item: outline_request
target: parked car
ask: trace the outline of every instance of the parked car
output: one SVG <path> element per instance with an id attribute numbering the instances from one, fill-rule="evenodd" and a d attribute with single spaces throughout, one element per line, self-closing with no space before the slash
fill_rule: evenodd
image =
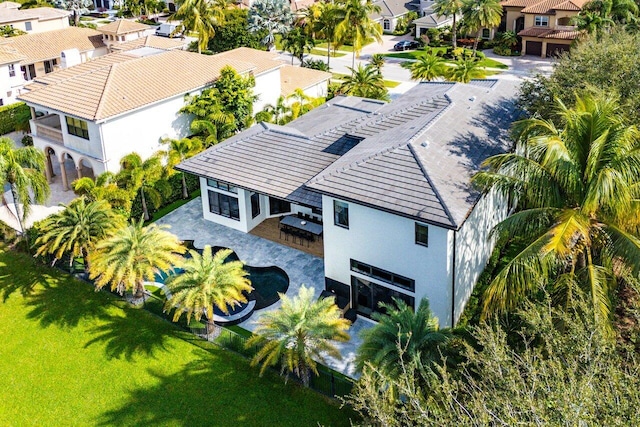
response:
<path id="1" fill-rule="evenodd" d="M 176 33 L 177 25 L 174 24 L 162 23 L 155 32 L 156 36 L 171 37 L 181 37 L 182 35 L 181 33 L 177 32 Z"/>
<path id="2" fill-rule="evenodd" d="M 402 51 L 412 49 L 416 49 L 420 47 L 420 43 L 416 41 L 414 41 L 404 40 L 399 42 L 394 45 L 394 50 L 397 51 Z"/>

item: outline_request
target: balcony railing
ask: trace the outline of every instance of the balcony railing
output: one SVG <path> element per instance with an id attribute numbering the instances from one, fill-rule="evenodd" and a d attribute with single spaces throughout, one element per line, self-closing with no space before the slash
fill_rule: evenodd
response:
<path id="1" fill-rule="evenodd" d="M 554 29 L 558 31 L 574 31 L 578 28 L 576 26 L 568 25 L 557 25 Z"/>
<path id="2" fill-rule="evenodd" d="M 35 122 L 35 134 L 39 137 L 45 138 L 61 144 L 63 144 L 63 135 L 61 130 L 39 123 Z"/>

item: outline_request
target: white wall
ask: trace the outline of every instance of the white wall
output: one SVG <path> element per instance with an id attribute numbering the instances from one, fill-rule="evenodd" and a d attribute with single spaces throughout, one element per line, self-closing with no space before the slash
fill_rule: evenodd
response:
<path id="1" fill-rule="evenodd" d="M 280 69 L 275 69 L 256 76 L 255 81 L 254 94 L 259 96 L 258 100 L 254 102 L 253 111 L 254 114 L 264 109 L 267 104 L 275 105 L 278 99 L 281 95 Z"/>
<path id="2" fill-rule="evenodd" d="M 55 30 L 62 29 L 69 27 L 69 19 L 66 17 L 60 17 L 60 18 L 44 20 L 45 21 L 40 21 L 36 18 L 23 21 L 19 21 L 10 23 L 15 28 L 26 32 L 30 34 L 38 33 Z M 32 29 L 29 31 L 26 30 L 26 22 L 31 22 Z M 8 24 L 2 24 L 5 25 L 10 25 Z"/>
<path id="3" fill-rule="evenodd" d="M 308 88 L 303 91 L 305 95 L 306 95 L 313 98 L 317 98 L 326 97 L 327 95 L 327 91 L 328 81 L 324 81 Z"/>
<path id="4" fill-rule="evenodd" d="M 349 203 L 349 230 L 334 225 L 333 197 L 323 196 L 325 276 L 347 285 L 351 285 L 351 275 L 358 276 L 415 297 L 416 306 L 424 296 L 429 299 L 431 309 L 439 319 L 441 326 L 448 326 L 451 322 L 451 291 L 452 275 L 451 253 L 453 232 L 436 226 L 429 225 L 429 247 L 415 244 L 415 221 L 410 219 L 373 209 L 353 203 Z M 416 293 L 413 293 L 350 271 L 350 259 L 354 259 L 371 265 L 415 280 Z"/>
<path id="5" fill-rule="evenodd" d="M 13 63 L 15 74 L 16 75 L 10 78 L 9 71 L 9 64 L 4 64 L 0 65 L 0 98 L 3 102 L 3 105 L 7 105 L 16 102 L 15 96 L 16 97 L 20 88 L 24 85 L 24 81 L 20 66 L 18 63 Z"/>
<path id="6" fill-rule="evenodd" d="M 482 198 L 476 205 L 474 209 L 456 235 L 455 299 L 455 322 L 459 319 L 478 279 L 489 259 L 495 245 L 495 238 L 489 238 L 489 233 L 494 226 L 506 218 L 507 214 L 506 204 L 502 198 L 492 191 Z"/>
<path id="7" fill-rule="evenodd" d="M 258 218 L 252 221 L 251 218 L 250 192 L 237 188 L 237 194 L 226 192 L 222 190 L 208 187 L 206 178 L 200 177 L 201 196 L 203 213 L 203 218 L 210 221 L 238 230 L 244 232 L 250 231 L 249 223 L 260 222 L 259 217 L 262 216 L 264 220 L 264 212 L 262 202 L 261 205 L 261 213 Z M 233 196 L 238 198 L 240 215 L 240 221 L 209 212 L 209 200 L 208 191 L 210 190 Z"/>

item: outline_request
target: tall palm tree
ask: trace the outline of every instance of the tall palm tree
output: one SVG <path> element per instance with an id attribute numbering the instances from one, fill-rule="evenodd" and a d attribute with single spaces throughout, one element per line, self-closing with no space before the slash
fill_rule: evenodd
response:
<path id="1" fill-rule="evenodd" d="M 132 200 L 136 194 L 118 186 L 116 173 L 108 172 L 104 172 L 94 179 L 87 177 L 80 178 L 72 182 L 72 187 L 75 194 L 86 197 L 88 201 L 104 200 L 109 203 L 111 207 L 128 215 L 131 210 Z"/>
<path id="2" fill-rule="evenodd" d="M 335 49 L 336 38 L 336 29 L 341 19 L 342 13 L 343 11 L 340 5 L 327 1 L 321 1 L 323 2 L 313 4 L 313 7 L 317 7 L 318 9 L 314 27 L 314 31 L 322 34 L 327 43 L 327 68 L 330 64 L 331 48 L 333 43 Z"/>
<path id="3" fill-rule="evenodd" d="M 477 45 L 482 33 L 482 28 L 490 28 L 497 27 L 501 21 L 503 10 L 499 0 L 464 0 L 462 11 L 464 23 L 465 27 L 472 31 L 477 31 L 473 49 L 474 55 L 477 50 Z"/>
<path id="4" fill-rule="evenodd" d="M 308 112 L 314 108 L 320 105 L 324 102 L 324 98 L 314 98 L 306 95 L 302 89 L 298 88 L 290 95 L 285 99 L 290 103 L 291 115 L 291 120 L 295 120 L 300 116 Z"/>
<path id="5" fill-rule="evenodd" d="M 190 130 L 194 133 L 193 138 L 200 139 L 203 144 L 207 148 L 218 143 L 231 136 L 235 133 L 237 126 L 236 121 L 233 114 L 217 110 L 207 115 L 205 119 L 194 119 L 190 126 Z"/>
<path id="6" fill-rule="evenodd" d="M 133 221 L 129 226 L 118 229 L 113 235 L 98 243 L 88 257 L 90 278 L 95 280 L 95 287 L 100 289 L 107 285 L 121 294 L 130 290 L 136 298 L 144 297 L 144 281 L 153 281 L 156 274 L 169 271 L 181 261 L 181 255 L 187 250 L 176 237 L 163 227 L 153 224 L 145 227 L 143 220 Z"/>
<path id="7" fill-rule="evenodd" d="M 211 246 L 206 245 L 201 256 L 195 249 L 190 251 L 191 257 L 186 259 L 178 266 L 185 271 L 170 275 L 165 282 L 168 289 L 168 299 L 165 305 L 166 310 L 175 309 L 173 321 L 177 321 L 185 312 L 189 323 L 193 315 L 198 322 L 203 314 L 211 323 L 213 320 L 215 307 L 227 314 L 230 308 L 241 303 L 247 303 L 247 294 L 253 290 L 243 263 L 239 261 L 233 261 L 225 262 L 226 258 L 233 252 L 229 249 L 220 250 L 213 256 Z"/>
<path id="8" fill-rule="evenodd" d="M 486 78 L 486 72 L 485 68 L 481 66 L 479 61 L 474 57 L 470 58 L 460 58 L 455 62 L 455 66 L 448 69 L 445 76 L 447 80 L 457 82 L 468 83 L 473 79 L 482 79 Z"/>
<path id="9" fill-rule="evenodd" d="M 30 213 L 32 200 L 30 193 L 31 192 L 36 203 L 43 203 L 48 197 L 50 190 L 44 174 L 45 166 L 45 158 L 43 152 L 34 147 L 27 147 L 15 148 L 12 140 L 6 137 L 0 137 L 0 180 L 3 185 L 8 184 L 11 192 L 18 222 L 22 233 L 25 231 L 24 222 Z"/>
<path id="10" fill-rule="evenodd" d="M 207 48 L 209 40 L 215 35 L 215 27 L 222 24 L 225 18 L 224 13 L 228 3 L 224 0 L 183 0 L 174 14 L 170 18 L 170 20 L 181 20 L 181 24 L 183 31 L 190 31 L 197 32 L 198 36 L 198 53 Z"/>
<path id="11" fill-rule="evenodd" d="M 317 374 L 317 361 L 325 362 L 325 355 L 341 359 L 340 351 L 333 345 L 331 341 L 347 341 L 351 338 L 346 332 L 350 325 L 348 320 L 340 317 L 340 312 L 333 298 L 316 299 L 312 288 L 302 286 L 297 296 L 291 299 L 284 294 L 280 294 L 282 304 L 279 310 L 264 313 L 259 319 L 255 334 L 246 343 L 247 347 L 257 346 L 261 348 L 252 360 L 252 366 L 262 363 L 261 374 L 270 366 L 280 364 L 283 372 L 292 372 L 302 380 L 305 386 L 309 386 L 311 373 Z"/>
<path id="12" fill-rule="evenodd" d="M 196 138 L 185 138 L 181 139 L 169 139 L 162 141 L 170 146 L 166 153 L 167 157 L 167 168 L 169 171 L 169 176 L 179 172 L 174 169 L 174 167 L 183 161 L 201 152 L 204 148 L 202 142 Z M 185 174 L 181 172 L 182 192 L 182 197 L 186 200 L 189 196 Z"/>
<path id="13" fill-rule="evenodd" d="M 452 45 L 454 49 L 457 48 L 457 15 L 460 14 L 464 4 L 463 0 L 435 0 L 433 9 L 435 13 L 439 16 L 452 16 Z"/>
<path id="14" fill-rule="evenodd" d="M 382 29 L 379 23 L 372 20 L 370 16 L 374 13 L 379 13 L 381 8 L 370 0 L 339 0 L 342 10 L 342 19 L 336 28 L 336 38 L 344 40 L 348 39 L 351 41 L 353 50 L 352 63 L 352 69 L 355 68 L 355 58 L 359 56 L 361 49 L 366 40 L 373 37 L 378 43 L 382 43 Z"/>
<path id="15" fill-rule="evenodd" d="M 140 191 L 144 220 L 147 221 L 150 219 L 146 198 L 149 197 L 154 206 L 159 206 L 163 197 L 167 197 L 171 192 L 171 188 L 166 179 L 166 175 L 165 170 L 162 164 L 162 157 L 159 153 L 143 161 L 137 153 L 131 153 L 120 160 L 121 169 L 118 175 L 118 182 L 123 184 L 123 186 L 133 193 Z"/>
<path id="16" fill-rule="evenodd" d="M 638 201 L 640 194 L 640 133 L 637 127 L 626 123 L 616 101 L 609 97 L 583 94 L 577 97 L 575 108 L 568 108 L 559 101 L 557 114 L 563 126 L 559 127 L 549 120 L 531 119 L 516 123 L 515 132 L 517 139 L 515 152 L 491 157 L 485 161 L 486 170 L 474 176 L 474 182 L 509 198 L 511 205 L 520 210 L 496 226 L 495 232 L 510 238 L 517 237 L 518 253 L 506 264 L 489 285 L 484 295 L 484 313 L 514 308 L 526 295 L 543 285 L 547 285 L 559 304 L 569 307 L 581 287 L 592 302 L 597 324 L 609 331 L 613 292 L 617 284 L 628 276 L 638 277 L 640 270 L 640 205 Z"/>
<path id="17" fill-rule="evenodd" d="M 276 124 L 283 125 L 291 121 L 292 110 L 290 105 L 287 100 L 284 96 L 280 96 L 276 101 L 275 105 L 271 104 L 266 105 L 263 111 L 269 115 L 272 118 L 271 121 Z"/>
<path id="18" fill-rule="evenodd" d="M 310 52 L 315 45 L 315 41 L 299 27 L 295 27 L 282 38 L 282 46 L 283 50 L 291 53 L 292 57 L 291 62 L 293 66 L 293 59 L 296 58 L 300 61 L 300 66 L 302 66 L 305 52 Z"/>
<path id="19" fill-rule="evenodd" d="M 66 255 L 70 255 L 70 263 L 73 263 L 74 258 L 81 257 L 84 263 L 85 272 L 89 271 L 87 257 L 98 242 L 112 235 L 114 231 L 124 225 L 124 217 L 112 210 L 108 202 L 102 200 L 90 201 L 83 197 L 79 197 L 73 201 L 62 211 L 48 217 L 38 225 L 42 233 L 35 242 L 38 247 L 36 255 L 52 254 L 57 261 Z"/>
<path id="20" fill-rule="evenodd" d="M 418 58 L 418 60 L 412 63 L 408 63 L 412 79 L 424 81 L 431 81 L 446 75 L 448 67 L 442 58 L 432 53 L 429 53 Z"/>
<path id="21" fill-rule="evenodd" d="M 340 92 L 349 95 L 384 100 L 388 100 L 388 91 L 384 85 L 384 81 L 381 74 L 373 66 L 369 65 L 363 66 L 359 63 L 356 69 L 350 68 L 352 74 L 346 76 L 340 88 Z"/>
<path id="22" fill-rule="evenodd" d="M 367 362 L 389 375 L 395 375 L 399 373 L 401 360 L 406 365 L 414 361 L 419 360 L 426 366 L 441 360 L 440 347 L 447 342 L 450 337 L 450 330 L 439 330 L 438 319 L 433 316 L 427 299 L 422 299 L 415 313 L 404 301 L 394 298 L 394 304 L 380 304 L 386 310 L 386 314 L 374 313 L 373 317 L 378 323 L 373 327 L 362 332 L 362 345 L 357 349 L 356 368 L 360 373 Z"/>
<path id="23" fill-rule="evenodd" d="M 267 33 L 262 42 L 270 52 L 275 45 L 275 34 L 284 35 L 290 30 L 293 22 L 293 16 L 288 1 L 284 0 L 256 0 L 251 6 L 249 13 L 249 32 L 256 32 L 267 31 Z"/>
<path id="24" fill-rule="evenodd" d="M 377 71 L 381 74 L 382 69 L 385 63 L 385 57 L 381 54 L 373 54 L 370 60 L 370 64 L 377 69 Z"/>

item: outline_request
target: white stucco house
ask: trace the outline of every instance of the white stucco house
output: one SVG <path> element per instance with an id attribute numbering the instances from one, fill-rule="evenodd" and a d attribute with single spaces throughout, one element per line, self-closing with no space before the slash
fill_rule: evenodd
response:
<path id="1" fill-rule="evenodd" d="M 9 26 L 22 31 L 32 34 L 67 28 L 69 27 L 69 17 L 71 12 L 64 10 L 47 7 L 41 7 L 25 9 L 19 9 L 22 5 L 18 3 L 7 1 L 0 3 L 0 26 Z"/>
<path id="2" fill-rule="evenodd" d="M 372 3 L 380 8 L 380 12 L 373 13 L 370 17 L 371 19 L 381 25 L 383 32 L 388 33 L 392 33 L 396 28 L 399 19 L 412 11 L 418 11 L 419 7 L 417 2 L 413 0 L 376 0 Z"/>
<path id="3" fill-rule="evenodd" d="M 354 97 L 338 97 L 285 126 L 262 123 L 231 138 L 180 164 L 177 169 L 200 177 L 203 218 L 247 233 L 268 218 L 300 213 L 316 224 L 321 224 L 323 234 L 325 289 L 346 300 L 358 316 L 369 317 L 380 309 L 378 304 L 398 297 L 414 308 L 424 296 L 444 327 L 457 321 L 495 244 L 488 234 L 493 226 L 506 217 L 505 203 L 492 193 L 483 196 L 472 187 L 471 178 L 486 157 L 511 149 L 507 131 L 514 114 L 515 85 L 507 81 L 484 80 L 468 84 L 440 83 L 421 83 L 391 103 Z"/>
<path id="4" fill-rule="evenodd" d="M 32 108 L 31 130 L 35 146 L 43 150 L 47 159 L 46 169 L 49 180 L 52 175 L 54 160 L 62 164 L 72 159 L 77 176 L 67 176 L 65 168 L 61 168 L 63 187 L 68 189 L 71 182 L 87 168 L 96 176 L 106 171 L 118 172 L 120 159 L 133 151 L 145 159 L 163 148 L 161 138 L 181 138 L 189 135 L 190 118 L 177 112 L 185 105 L 185 95 L 195 95 L 213 84 L 225 66 L 230 66 L 242 75 L 254 75 L 256 84 L 254 92 L 260 98 L 255 104 L 255 112 L 268 103 L 274 103 L 281 94 L 281 68 L 286 67 L 276 54 L 245 48 L 241 48 L 211 56 L 197 54 L 179 49 L 163 49 L 128 41 L 132 49 L 109 54 L 85 63 L 36 78 L 18 98 Z M 331 74 L 313 70 L 317 86 L 326 86 Z"/>
<path id="5" fill-rule="evenodd" d="M 19 89 L 22 88 L 25 82 L 23 75 L 20 70 L 20 62 L 26 57 L 10 49 L 4 49 L 0 45 L 0 106 L 6 105 L 14 103 Z"/>

